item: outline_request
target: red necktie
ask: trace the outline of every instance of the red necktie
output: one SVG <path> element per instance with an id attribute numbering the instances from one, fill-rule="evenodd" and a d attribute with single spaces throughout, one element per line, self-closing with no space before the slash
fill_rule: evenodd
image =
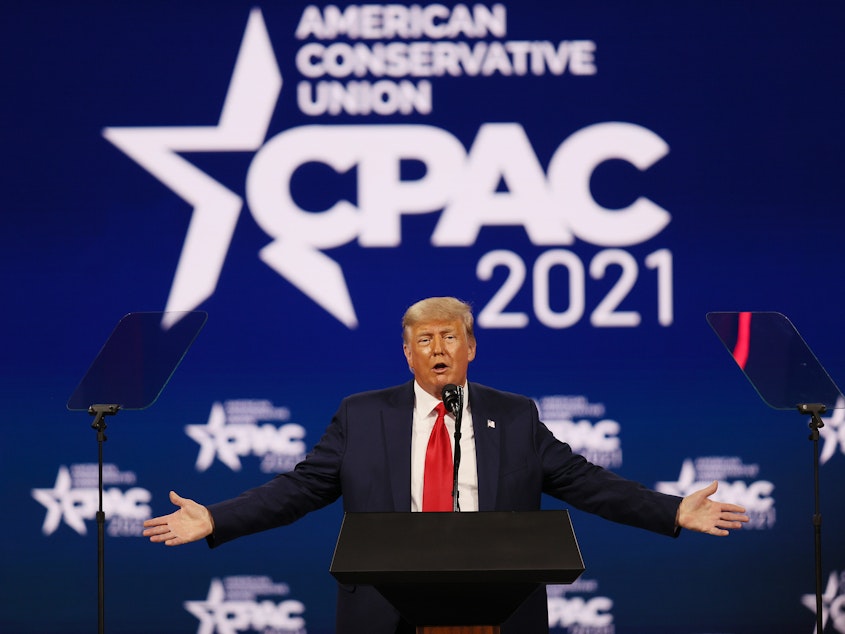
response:
<path id="1" fill-rule="evenodd" d="M 423 495 L 423 511 L 453 511 L 452 489 L 453 483 L 453 463 L 451 442 L 445 423 L 446 407 L 442 402 L 436 406 L 437 418 L 429 439 L 426 452 Z"/>

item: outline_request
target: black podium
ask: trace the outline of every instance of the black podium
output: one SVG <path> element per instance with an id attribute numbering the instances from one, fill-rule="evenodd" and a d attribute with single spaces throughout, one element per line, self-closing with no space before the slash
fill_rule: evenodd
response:
<path id="1" fill-rule="evenodd" d="M 576 580 L 585 569 L 567 510 L 533 512 L 403 513 L 347 513 L 344 517 L 330 569 L 331 574 L 341 583 L 373 585 L 421 634 L 494 634 L 500 626 L 538 586 L 551 583 L 568 584 Z"/>

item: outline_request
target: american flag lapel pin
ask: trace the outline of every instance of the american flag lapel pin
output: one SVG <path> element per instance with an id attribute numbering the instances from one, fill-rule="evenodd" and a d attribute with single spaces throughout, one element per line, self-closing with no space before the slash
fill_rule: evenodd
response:
<path id="1" fill-rule="evenodd" d="M 487 422 L 487 427 L 493 429 L 495 429 L 496 425 L 495 421 L 490 419 L 488 419 Z"/>

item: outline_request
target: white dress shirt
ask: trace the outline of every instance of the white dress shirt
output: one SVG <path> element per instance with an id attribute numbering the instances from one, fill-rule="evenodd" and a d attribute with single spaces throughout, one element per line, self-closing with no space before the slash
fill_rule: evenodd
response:
<path id="1" fill-rule="evenodd" d="M 411 448 L 411 511 L 416 512 L 422 511 L 422 500 L 426 451 L 430 435 L 436 420 L 435 408 L 440 400 L 427 393 L 414 381 L 415 400 Z M 478 478 L 473 426 L 467 386 L 463 385 L 464 400 L 461 427 L 461 458 L 458 474 L 460 511 L 470 512 L 478 510 Z M 454 458 L 454 442 L 455 420 L 451 413 L 446 413 L 445 422 L 453 447 Z"/>

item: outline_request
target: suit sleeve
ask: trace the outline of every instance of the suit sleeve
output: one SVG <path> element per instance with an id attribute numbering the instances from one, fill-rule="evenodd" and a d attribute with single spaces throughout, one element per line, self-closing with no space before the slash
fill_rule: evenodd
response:
<path id="1" fill-rule="evenodd" d="M 543 491 L 581 510 L 592 513 L 612 521 L 675 537 L 679 532 L 675 524 L 680 497 L 660 493 L 647 488 L 640 483 L 625 479 L 573 452 L 569 445 L 557 439 L 539 419 L 535 404 L 531 402 L 532 427 L 534 435 L 534 446 L 543 472 Z"/>
<path id="2" fill-rule="evenodd" d="M 342 405 L 324 434 L 312 451 L 290 472 L 280 474 L 264 484 L 245 492 L 234 498 L 207 506 L 214 520 L 214 533 L 206 539 L 210 547 L 215 547 L 236 538 L 292 523 L 311 511 L 321 508 L 337 500 L 341 494 L 340 471 L 345 449 L 346 427 Z"/>

